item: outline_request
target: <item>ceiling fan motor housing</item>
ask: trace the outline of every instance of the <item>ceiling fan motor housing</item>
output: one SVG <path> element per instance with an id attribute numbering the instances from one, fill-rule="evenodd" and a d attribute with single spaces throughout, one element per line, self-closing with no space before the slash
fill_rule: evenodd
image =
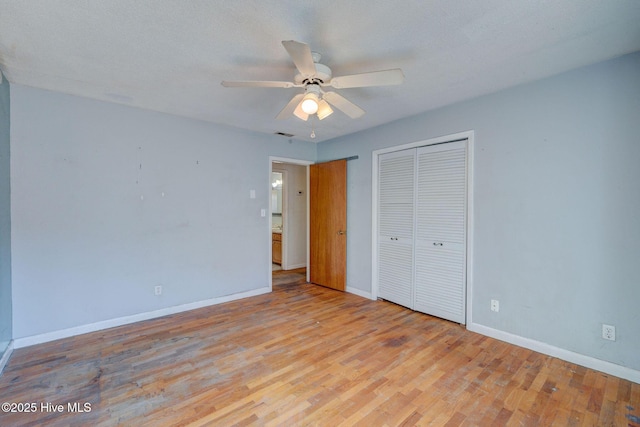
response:
<path id="1" fill-rule="evenodd" d="M 316 72 L 313 76 L 304 75 L 301 73 L 296 74 L 293 81 L 297 84 L 307 85 L 310 84 L 318 84 L 327 83 L 332 79 L 332 75 L 331 69 L 327 66 L 319 63 L 315 63 Z"/>

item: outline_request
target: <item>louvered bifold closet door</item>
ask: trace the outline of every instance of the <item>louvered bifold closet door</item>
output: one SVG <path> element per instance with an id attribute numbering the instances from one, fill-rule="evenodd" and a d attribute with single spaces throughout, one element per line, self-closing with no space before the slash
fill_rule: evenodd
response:
<path id="1" fill-rule="evenodd" d="M 460 323 L 465 323 L 466 275 L 466 191 L 466 141 L 448 143 L 418 148 L 417 173 L 415 263 L 415 310 Z"/>
<path id="2" fill-rule="evenodd" d="M 416 148 L 392 153 L 384 154 L 379 156 L 378 209 L 378 291 L 379 297 L 413 309 L 413 282 L 414 198 L 415 162 Z"/>

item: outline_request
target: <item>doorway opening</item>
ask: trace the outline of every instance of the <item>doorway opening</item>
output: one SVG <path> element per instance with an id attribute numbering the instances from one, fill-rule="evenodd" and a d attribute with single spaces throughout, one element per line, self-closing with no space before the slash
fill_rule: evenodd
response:
<path id="1" fill-rule="evenodd" d="M 269 162 L 269 219 L 270 253 L 271 263 L 269 271 L 269 280 L 270 286 L 286 283 L 306 283 L 309 277 L 307 272 L 309 247 L 309 203 L 308 190 L 309 186 L 308 167 L 312 162 L 294 159 L 270 157 Z"/>

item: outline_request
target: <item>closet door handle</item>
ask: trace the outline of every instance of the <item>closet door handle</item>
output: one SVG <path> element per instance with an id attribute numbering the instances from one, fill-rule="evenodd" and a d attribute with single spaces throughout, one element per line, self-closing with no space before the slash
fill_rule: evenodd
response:
<path id="1" fill-rule="evenodd" d="M 433 245 L 436 246 L 443 246 L 443 243 L 439 242 L 438 243 L 434 242 Z"/>

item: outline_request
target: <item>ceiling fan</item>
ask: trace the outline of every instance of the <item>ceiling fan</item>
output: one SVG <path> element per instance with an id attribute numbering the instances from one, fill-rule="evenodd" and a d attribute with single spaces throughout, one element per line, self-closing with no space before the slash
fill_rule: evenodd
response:
<path id="1" fill-rule="evenodd" d="M 402 84 L 405 78 L 400 68 L 334 77 L 330 68 L 320 63 L 321 55 L 311 51 L 308 44 L 291 40 L 281 42 L 292 59 L 297 69 L 293 82 L 281 81 L 221 81 L 224 87 L 304 88 L 304 92 L 295 95 L 276 117 L 278 119 L 288 118 L 292 114 L 302 120 L 306 121 L 310 115 L 316 114 L 321 121 L 333 113 L 332 106 L 340 110 L 350 117 L 355 119 L 365 114 L 364 110 L 336 92 L 323 90 L 330 87 L 336 89 L 392 85 Z"/>

